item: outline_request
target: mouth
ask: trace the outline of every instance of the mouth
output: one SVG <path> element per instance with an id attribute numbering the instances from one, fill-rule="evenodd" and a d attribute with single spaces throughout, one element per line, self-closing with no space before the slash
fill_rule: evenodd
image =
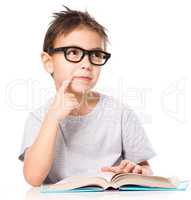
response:
<path id="1" fill-rule="evenodd" d="M 78 76 L 77 78 L 77 76 L 73 78 L 78 79 L 86 81 L 91 81 L 93 79 L 91 77 L 85 76 Z"/>

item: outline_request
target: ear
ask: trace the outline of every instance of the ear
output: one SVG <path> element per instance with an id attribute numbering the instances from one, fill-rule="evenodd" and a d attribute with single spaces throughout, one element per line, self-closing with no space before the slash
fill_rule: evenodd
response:
<path id="1" fill-rule="evenodd" d="M 52 58 L 48 53 L 44 52 L 41 53 L 41 58 L 44 68 L 48 73 L 52 74 L 54 71 L 54 67 L 52 62 Z"/>

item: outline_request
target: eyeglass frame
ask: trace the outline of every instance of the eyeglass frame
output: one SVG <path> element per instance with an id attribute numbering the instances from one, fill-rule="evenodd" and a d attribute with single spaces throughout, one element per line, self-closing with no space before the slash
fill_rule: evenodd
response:
<path id="1" fill-rule="evenodd" d="M 65 47 L 50 48 L 52 47 L 48 48 L 48 54 L 52 55 L 52 54 L 56 53 L 63 52 L 66 60 L 70 62 L 77 63 L 81 62 L 86 54 L 87 55 L 88 55 L 89 62 L 93 65 L 99 66 L 103 66 L 108 60 L 111 56 L 111 54 L 102 50 L 97 49 L 93 50 L 86 50 L 80 47 L 76 46 L 63 46 Z M 68 59 L 66 53 L 67 49 L 69 49 L 70 48 L 75 48 L 81 50 L 83 53 L 79 61 L 73 61 Z M 91 53 L 94 52 L 100 52 L 105 54 L 106 58 L 104 63 L 100 64 L 96 64 L 91 61 Z"/>

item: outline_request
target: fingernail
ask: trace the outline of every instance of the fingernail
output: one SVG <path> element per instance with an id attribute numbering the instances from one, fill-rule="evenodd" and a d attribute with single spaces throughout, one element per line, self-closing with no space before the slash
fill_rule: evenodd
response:
<path id="1" fill-rule="evenodd" d="M 70 83 L 69 82 L 69 80 L 65 80 L 61 83 L 64 84 Z"/>

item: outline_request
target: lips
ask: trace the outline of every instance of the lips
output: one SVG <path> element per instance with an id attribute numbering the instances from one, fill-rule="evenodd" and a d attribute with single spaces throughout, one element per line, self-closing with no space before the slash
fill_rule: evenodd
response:
<path id="1" fill-rule="evenodd" d="M 88 76 L 76 76 L 73 78 L 77 78 L 83 80 L 88 80 L 88 81 L 92 80 L 92 78 Z"/>

